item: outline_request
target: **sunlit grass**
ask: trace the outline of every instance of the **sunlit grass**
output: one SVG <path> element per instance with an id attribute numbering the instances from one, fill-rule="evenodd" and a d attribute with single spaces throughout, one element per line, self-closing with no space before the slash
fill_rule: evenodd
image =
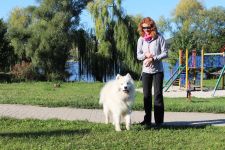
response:
<path id="1" fill-rule="evenodd" d="M 144 149 L 174 149 L 172 150 L 181 149 L 208 149 L 225 150 L 225 127 L 202 126 L 198 127 L 182 126 L 166 126 L 159 128 L 148 128 L 137 125 L 133 125 L 130 131 L 125 131 L 123 126 L 123 132 L 115 132 L 113 126 L 97 123 L 91 123 L 83 121 L 71 121 L 49 120 L 45 121 L 37 120 L 21 120 L 2 118 L 0 121 L 0 149 L 49 149 L 66 149 L 64 150 L 72 149 Z"/>
<path id="2" fill-rule="evenodd" d="M 59 88 L 53 87 L 54 83 L 48 82 L 29 82 L 27 83 L 20 83 L 4 84 L 0 84 L 0 103 L 9 104 L 24 104 L 45 106 L 52 107 L 66 107 L 89 108 L 101 108 L 98 103 L 99 99 L 99 94 L 100 90 L 104 83 L 86 83 L 82 82 L 66 83 L 61 83 Z M 188 102 L 186 98 L 164 98 L 165 104 L 165 111 L 176 111 L 199 112 L 212 112 L 225 113 L 225 103 L 224 98 L 207 98 L 209 99 L 201 98 L 196 98 L 192 97 L 192 102 Z M 136 110 L 143 110 L 143 94 L 138 92 L 136 94 L 134 108 Z"/>

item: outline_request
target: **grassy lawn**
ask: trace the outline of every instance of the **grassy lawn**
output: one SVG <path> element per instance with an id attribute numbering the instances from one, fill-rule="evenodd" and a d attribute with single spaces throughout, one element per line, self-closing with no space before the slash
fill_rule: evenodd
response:
<path id="1" fill-rule="evenodd" d="M 5 118 L 0 118 L 0 149 L 50 149 L 89 149 L 174 149 L 172 150 L 181 149 L 206 149 L 225 150 L 225 127 L 201 126 L 203 127 L 190 127 L 186 126 L 180 127 L 163 127 L 159 129 L 155 128 L 150 128 L 148 129 L 139 125 L 133 125 L 130 131 L 115 132 L 113 126 L 97 123 L 91 123 L 83 121 L 71 121 L 49 120 L 45 121 L 37 120 L 20 120 Z"/>
<path id="2" fill-rule="evenodd" d="M 107 125 L 99 123 L 92 123 L 84 121 L 67 121 L 51 119 L 52 120 L 40 120 L 28 119 L 20 120 L 8 118 L 0 118 L 0 149 L 55 149 L 120 149 L 197 149 L 208 149 L 225 150 L 225 127 L 205 126 L 164 126 L 159 129 L 154 127 L 148 128 L 138 125 L 132 125 L 130 132 L 125 130 L 125 125 L 122 126 L 123 131 L 119 133 L 114 131 L 113 125 Z M 62 83 L 59 88 L 54 88 L 53 83 L 49 82 L 32 82 L 28 83 L 0 84 L 0 103 L 13 104 L 24 104 L 45 106 L 52 107 L 62 107 L 60 106 L 83 108 L 100 108 L 98 102 L 100 90 L 104 83 L 84 83 L 80 82 L 70 83 Z M 225 102 L 224 98 L 217 98 L 207 99 L 193 98 L 192 102 L 187 101 L 186 98 L 165 98 L 165 107 L 166 111 L 206 112 L 212 112 L 225 113 Z M 143 110 L 143 94 L 137 92 L 134 108 L 136 110 Z"/>
<path id="3" fill-rule="evenodd" d="M 203 80 L 203 86 L 208 88 L 209 89 L 214 89 L 216 85 L 217 81 L 217 79 L 211 79 L 209 80 Z M 218 88 L 221 89 L 222 85 L 222 78 L 219 84 Z"/>
<path id="4" fill-rule="evenodd" d="M 83 108 L 100 108 L 98 103 L 99 99 L 99 94 L 100 90 L 104 83 L 85 83 L 81 82 L 67 83 L 62 83 L 59 88 L 54 88 L 53 83 L 49 82 L 31 82 L 29 83 L 20 83 L 4 84 L 0 84 L 0 103 L 11 104 L 25 104 L 45 106 L 52 107 L 62 107 L 60 106 Z M 210 112 L 225 113 L 225 102 L 224 98 L 212 98 L 208 99 L 202 98 L 193 98 L 191 103 L 185 99 L 187 98 L 165 98 L 165 111 L 186 112 Z M 134 110 L 143 110 L 143 94 L 138 92 L 137 91 L 135 104 L 134 106 Z"/>

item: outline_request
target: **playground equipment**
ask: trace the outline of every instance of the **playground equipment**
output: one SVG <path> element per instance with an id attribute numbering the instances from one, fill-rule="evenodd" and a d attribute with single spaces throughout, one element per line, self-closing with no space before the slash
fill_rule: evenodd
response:
<path id="1" fill-rule="evenodd" d="M 183 55 L 183 51 L 181 50 L 179 50 L 179 65 L 175 72 L 172 75 L 169 80 L 165 83 L 163 88 L 165 88 L 164 92 L 165 91 L 166 92 L 174 82 L 178 79 L 179 79 L 179 87 L 185 86 L 187 91 L 188 87 L 188 84 L 185 84 L 189 82 L 189 74 L 190 70 L 196 69 L 196 61 L 192 61 L 195 60 L 196 55 L 196 51 L 194 52 L 193 50 L 192 57 L 194 58 L 190 59 L 191 58 L 187 59 L 184 60 L 186 60 L 184 63 Z M 186 50 L 185 57 L 186 58 L 188 58 L 188 50 Z M 195 77 L 194 80 L 196 80 Z M 195 88 L 198 86 L 194 87 Z M 195 74 L 195 71 L 194 72 Z"/>
<path id="2" fill-rule="evenodd" d="M 219 77 L 219 79 L 218 77 L 215 87 L 213 91 L 212 96 L 214 96 L 216 91 L 218 88 L 219 84 L 222 78 L 222 89 L 224 89 L 224 83 L 225 67 L 225 52 L 219 53 L 204 53 L 204 50 L 202 50 L 202 57 L 205 56 L 219 56 L 223 58 L 220 60 L 219 59 L 219 57 L 216 58 L 218 63 L 219 62 L 222 64 L 218 65 L 219 66 L 222 68 L 220 73 L 215 74 L 220 76 Z M 203 80 L 203 76 L 202 79 L 200 80 Z M 204 63 L 204 58 L 203 61 Z M 203 75 L 203 70 L 202 73 Z"/>
<path id="3" fill-rule="evenodd" d="M 179 52 L 179 64 L 176 70 L 172 75 L 169 80 L 165 83 L 163 87 L 165 92 L 169 89 L 172 84 L 178 79 L 179 79 L 179 85 L 180 87 L 184 86 L 186 90 L 190 90 L 188 84 L 191 80 L 191 87 L 195 90 L 196 88 L 200 88 L 202 92 L 203 88 L 203 80 L 204 72 L 206 72 L 206 68 L 222 68 L 220 73 L 218 74 L 217 72 L 217 75 L 219 75 L 215 88 L 214 88 L 212 96 L 214 96 L 219 84 L 222 78 L 222 89 L 224 89 L 224 84 L 225 64 L 225 52 L 219 53 L 204 53 L 204 49 L 201 50 L 201 56 L 197 56 L 197 54 L 196 50 L 192 50 L 192 54 L 190 58 L 188 55 L 189 55 L 187 48 L 185 54 L 185 64 L 184 66 L 183 52 L 181 49 Z M 184 73 L 184 69 L 185 67 L 185 71 Z"/>
<path id="4" fill-rule="evenodd" d="M 182 56 L 183 56 L 182 54 L 182 50 L 179 50 L 179 65 L 175 71 L 169 79 L 164 85 L 163 88 L 165 88 L 164 92 L 166 92 L 174 82 L 176 80 L 179 78 L 180 80 L 180 76 L 183 71 L 184 71 L 185 67 L 185 65 L 183 65 L 183 61 Z M 179 86 L 181 86 L 181 83 L 179 79 Z"/>
<path id="5" fill-rule="evenodd" d="M 186 71 L 185 76 L 186 74 L 185 79 L 186 79 L 185 83 L 185 87 L 187 91 L 190 90 L 188 85 L 190 81 L 191 85 L 191 87 L 195 90 L 197 88 L 201 88 L 200 83 L 199 85 L 200 80 L 201 79 L 197 77 L 197 73 L 200 73 L 200 65 L 199 61 L 195 60 L 197 59 L 196 54 L 196 50 L 192 50 L 192 56 L 189 58 L 189 54 L 187 48 L 186 51 L 186 58 L 188 58 L 190 59 L 186 59 L 186 64 L 189 64 L 187 65 L 186 66 Z M 192 72 L 192 76 L 191 77 L 190 72 Z"/>
<path id="6" fill-rule="evenodd" d="M 165 91 L 166 92 L 177 78 L 179 78 L 180 75 L 185 68 L 185 66 L 179 65 L 179 66 L 169 79 L 164 85 L 163 88 L 166 88 Z"/>

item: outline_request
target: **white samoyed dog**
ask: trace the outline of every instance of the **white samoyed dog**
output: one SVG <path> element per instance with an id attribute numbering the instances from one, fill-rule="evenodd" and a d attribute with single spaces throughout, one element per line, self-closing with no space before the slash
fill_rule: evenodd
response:
<path id="1" fill-rule="evenodd" d="M 117 131 L 121 131 L 120 125 L 121 121 L 121 117 L 125 119 L 126 127 L 127 130 L 130 130 L 131 120 L 131 112 L 132 104 L 134 103 L 135 95 L 135 89 L 134 82 L 132 78 L 129 73 L 127 75 L 123 76 L 122 76 L 118 74 L 116 77 L 116 79 L 108 82 L 105 85 L 101 90 L 100 95 L 100 99 L 99 103 L 104 106 L 103 107 L 103 111 L 105 116 L 105 123 L 108 124 L 109 122 L 110 114 L 113 120 L 113 124 L 115 125 L 115 130 Z"/>

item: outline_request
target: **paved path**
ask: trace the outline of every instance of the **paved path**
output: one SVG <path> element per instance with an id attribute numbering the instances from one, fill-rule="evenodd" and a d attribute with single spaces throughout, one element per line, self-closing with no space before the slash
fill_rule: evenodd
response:
<path id="1" fill-rule="evenodd" d="M 199 91 L 195 90 L 197 91 L 191 91 L 191 95 L 192 97 L 205 98 L 221 97 L 225 97 L 225 90 L 216 90 L 215 94 L 216 95 L 212 96 L 213 92 L 213 90 Z M 186 90 L 183 88 L 178 87 L 180 86 L 171 86 L 167 92 L 163 92 L 163 96 L 166 97 L 173 97 L 171 98 L 178 97 L 185 97 L 186 99 L 187 94 Z M 143 93 L 143 89 L 142 88 L 138 88 L 138 89 L 135 90 L 142 93 Z M 152 90 L 152 93 L 154 93 L 154 87 Z"/>
<path id="2" fill-rule="evenodd" d="M 57 108 L 53 108 L 34 106 L 29 105 L 5 104 L 0 104 L 0 117 L 11 117 L 20 119 L 31 118 L 45 120 L 54 118 L 64 120 L 87 120 L 91 122 L 97 122 L 102 123 L 104 122 L 104 118 L 102 110 L 94 109 L 80 109 L 64 107 Z M 225 114 L 202 113 L 197 113 L 177 112 L 165 112 L 165 124 L 168 125 L 206 125 L 225 126 Z M 143 117 L 144 113 L 143 111 L 133 111 L 132 116 L 132 123 L 137 123 L 141 121 Z"/>

